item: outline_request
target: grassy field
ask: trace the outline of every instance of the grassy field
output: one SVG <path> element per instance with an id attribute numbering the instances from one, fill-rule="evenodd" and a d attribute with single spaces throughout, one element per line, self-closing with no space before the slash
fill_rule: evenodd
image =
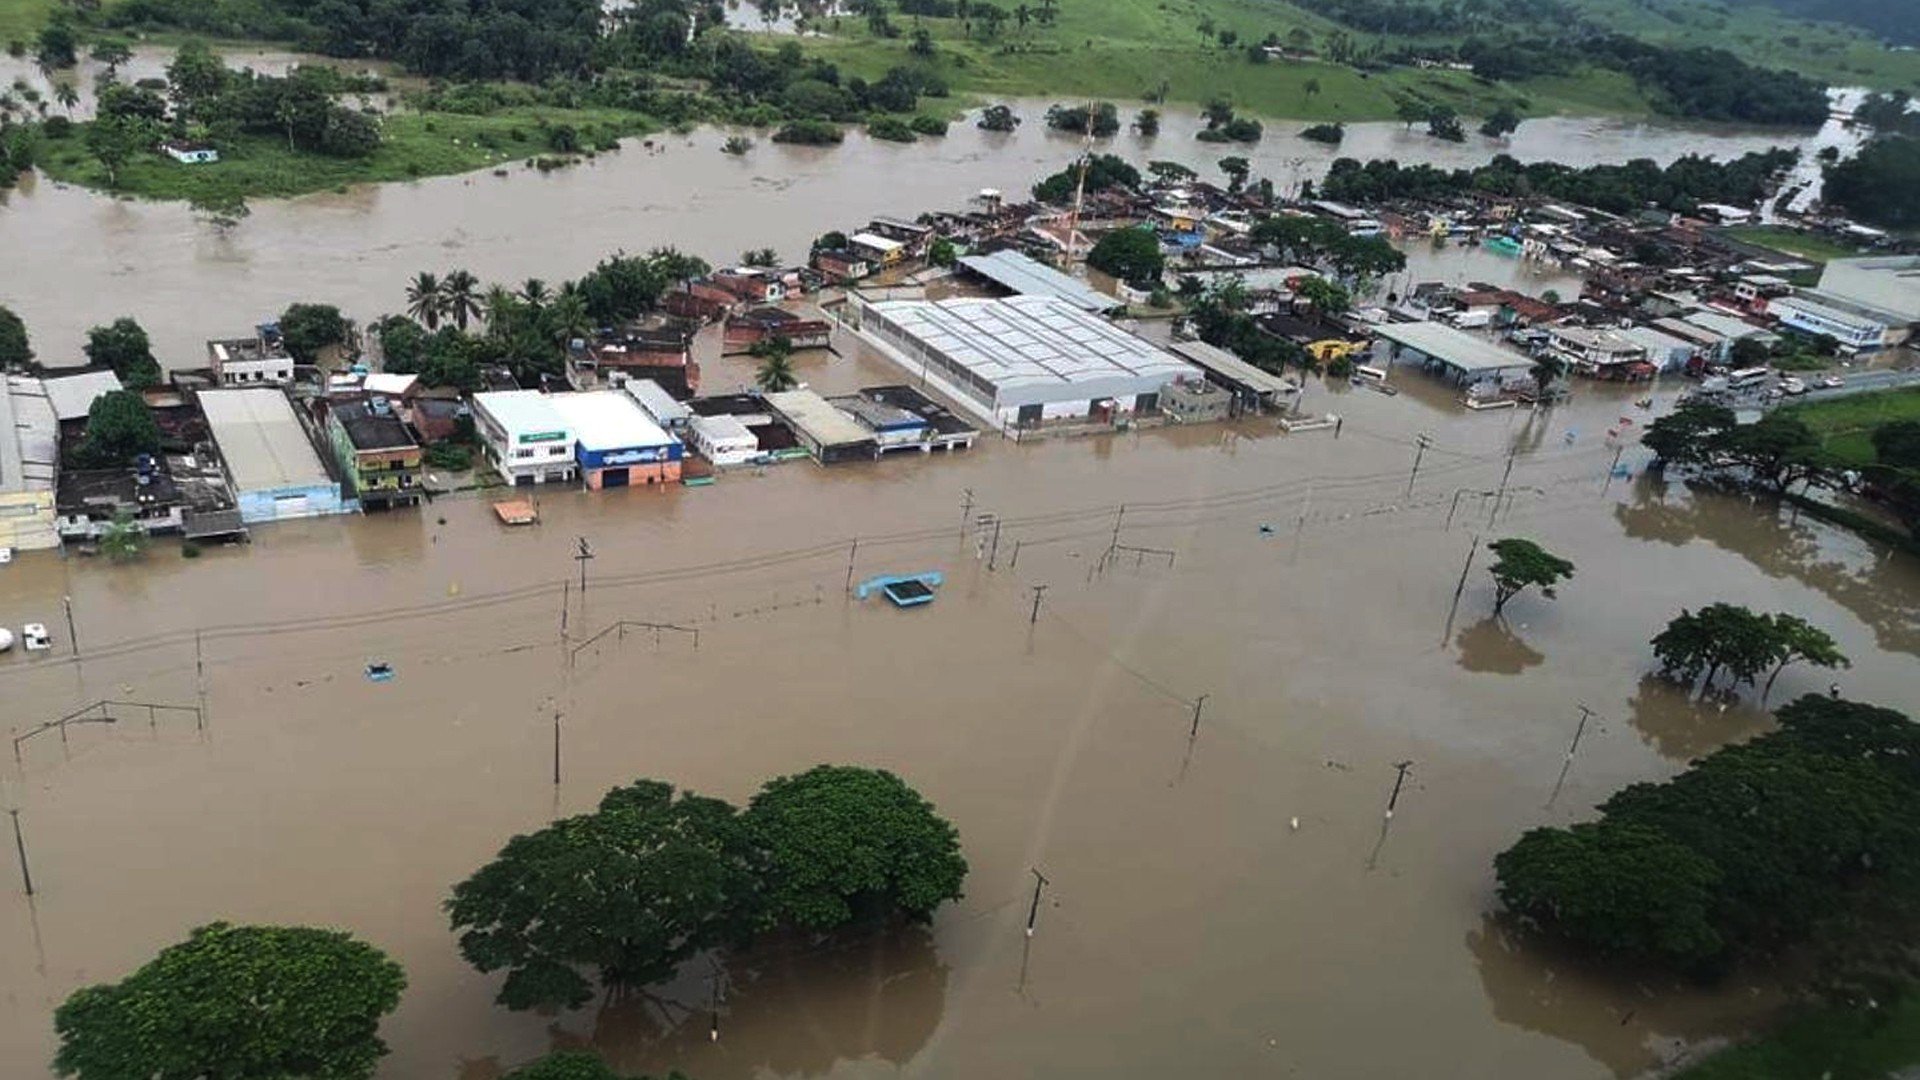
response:
<path id="1" fill-rule="evenodd" d="M 1882 1080 L 1904 1066 L 1920 1063 L 1920 1001 L 1910 995 L 1876 1023 L 1854 1010 L 1828 1010 L 1809 1014 L 1791 1021 L 1761 1039 L 1726 1050 L 1672 1077 L 1676 1080 Z"/>
<path id="2" fill-rule="evenodd" d="M 392 115 L 385 122 L 385 140 L 375 155 L 359 160 L 291 152 L 282 140 L 265 136 L 244 137 L 226 150 L 220 163 L 186 166 L 155 154 L 142 155 L 122 169 L 117 192 L 138 197 L 220 205 L 251 197 L 282 197 L 338 188 L 357 183 L 397 181 L 477 170 L 547 154 L 546 126 L 571 125 L 581 133 L 583 146 L 593 146 L 599 138 L 641 134 L 654 129 L 638 114 L 609 110 L 511 109 L 485 117 L 441 113 Z M 41 165 L 53 179 L 106 189 L 105 169 L 87 153 L 78 128 L 72 136 L 47 142 Z"/>
<path id="3" fill-rule="evenodd" d="M 1739 226 L 1722 230 L 1731 238 L 1809 260 L 1823 263 L 1831 259 L 1852 257 L 1861 253 L 1857 247 L 1839 242 L 1826 237 L 1773 226 Z"/>
<path id="4" fill-rule="evenodd" d="M 0 44 L 13 41 L 29 42 L 37 33 L 55 7 L 55 0 L 0 0 Z"/>
<path id="5" fill-rule="evenodd" d="M 1899 420 L 1920 420 L 1920 386 L 1886 391 L 1857 394 L 1790 407 L 1789 411 L 1809 425 L 1822 439 L 1826 450 L 1850 467 L 1861 467 L 1875 462 L 1875 453 L 1870 440 L 1871 432 L 1880 425 Z"/>

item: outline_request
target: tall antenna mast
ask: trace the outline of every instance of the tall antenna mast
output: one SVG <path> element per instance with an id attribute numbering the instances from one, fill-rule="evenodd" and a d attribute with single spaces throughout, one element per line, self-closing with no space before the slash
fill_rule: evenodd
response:
<path id="1" fill-rule="evenodd" d="M 1067 261 L 1070 267 L 1075 258 L 1076 239 L 1083 206 L 1086 176 L 1090 166 L 1094 137 L 1093 130 L 1095 122 L 1095 102 L 1089 101 L 1087 107 L 1087 116 L 1082 156 L 1079 165 L 1073 208 L 1070 215 L 1066 239 Z"/>

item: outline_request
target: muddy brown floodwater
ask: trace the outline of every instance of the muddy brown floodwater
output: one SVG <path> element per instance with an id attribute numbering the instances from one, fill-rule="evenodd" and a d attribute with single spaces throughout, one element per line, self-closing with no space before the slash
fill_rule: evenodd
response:
<path id="1" fill-rule="evenodd" d="M 720 264 L 761 246 L 798 260 L 812 239 L 829 230 L 852 228 L 879 212 L 912 216 L 930 209 L 961 207 L 983 187 L 1019 194 L 1077 157 L 1082 140 L 1046 130 L 1046 101 L 1016 101 L 1025 122 L 1009 135 L 978 131 L 970 118 L 954 123 L 948 136 L 902 146 L 851 131 L 841 148 L 783 147 L 752 131 L 755 147 L 738 159 L 720 153 L 729 132 L 705 127 L 686 136 L 658 135 L 576 167 L 545 173 L 521 167 L 399 184 L 366 186 L 290 200 L 256 200 L 249 218 L 226 230 L 204 221 L 185 205 L 117 200 L 32 175 L 0 198 L 0 251 L 31 253 L 0 274 L 0 300 L 27 320 L 42 362 L 77 365 L 86 328 L 129 314 L 147 327 L 163 366 L 202 367 L 207 339 L 232 335 L 297 301 L 331 302 L 362 322 L 404 308 L 404 284 L 417 272 L 466 268 L 487 282 L 569 279 L 613 251 L 675 245 Z M 1169 108 L 1157 139 L 1126 134 L 1098 145 L 1138 164 L 1165 157 L 1207 169 L 1223 156 L 1240 155 L 1283 190 L 1320 178 L 1336 156 L 1386 157 L 1458 167 L 1482 164 L 1495 152 L 1580 166 L 1646 157 L 1664 163 L 1689 152 L 1727 156 L 1806 139 L 1794 133 L 1580 118 L 1529 119 L 1511 139 L 1446 143 L 1393 123 L 1353 123 L 1339 149 L 1297 138 L 1300 121 L 1270 121 L 1268 138 L 1251 147 L 1211 145 L 1193 139 L 1202 122 L 1192 110 Z M 1516 261 L 1454 252 L 1431 258 L 1417 252 L 1413 268 L 1425 277 L 1460 282 L 1476 276 L 1535 292 L 1566 283 L 1535 276 Z M 269 70 L 283 69 L 294 56 L 262 52 L 234 58 Z M 137 71 L 161 68 L 164 55 L 142 52 Z"/>
<path id="2" fill-rule="evenodd" d="M 205 694 L 207 727 L 119 708 L 120 723 L 33 738 L 6 771 L 5 805 L 19 807 L 39 895 L 29 904 L 0 858 L 0 1073 L 40 1077 L 54 1045 L 50 1012 L 75 987 L 120 976 L 197 924 L 218 918 L 344 926 L 397 957 L 411 982 L 385 1032 L 389 1080 L 484 1080 L 553 1046 L 591 1045 L 626 1071 L 680 1069 L 702 1079 L 890 1076 L 1630 1076 L 1764 1019 L 1780 998 L 1761 974 L 1707 990 L 1596 972 L 1518 939 L 1496 920 L 1489 860 L 1528 826 L 1577 820 L 1609 792 L 1766 726 L 1755 709 L 1701 709 L 1648 678 L 1647 637 L 1681 606 L 1721 599 L 1801 614 L 1832 631 L 1856 663 L 1841 679 L 1854 697 L 1913 710 L 1920 636 L 1920 568 L 1821 524 L 1635 477 L 1608 481 L 1605 430 L 1635 408 L 1597 387 L 1549 414 L 1463 413 L 1417 372 L 1399 372 L 1400 396 L 1315 385 L 1309 405 L 1344 415 L 1343 434 L 1280 435 L 1269 420 L 1023 445 L 989 439 L 969 454 L 735 473 L 708 489 L 541 494 L 542 525 L 504 532 L 479 499 L 446 499 L 416 512 L 282 524 L 192 561 L 163 544 L 138 566 L 30 554 L 0 573 L 3 621 L 62 624 L 61 596 L 71 595 L 82 655 L 0 656 L 0 704 L 16 732 L 100 698 L 191 705 Z M 651 998 L 556 1015 L 511 1014 L 490 1004 L 498 983 L 463 964 L 439 907 L 448 890 L 506 841 L 641 775 L 741 802 L 766 778 L 828 760 L 895 769 L 956 823 L 971 867 L 965 895 L 925 929 L 811 950 L 776 941 L 730 962 L 720 1040 L 709 1042 L 705 965 Z M 1451 620 L 1448 607 L 1471 543 L 1507 533 L 1534 536 L 1579 566 L 1557 603 L 1524 595 L 1496 625 L 1482 558 Z M 599 554 L 567 615 L 574 642 L 626 618 L 700 630 L 607 637 L 563 665 L 559 619 L 576 535 Z M 932 606 L 904 612 L 845 597 L 848 577 L 931 569 L 949 576 Z M 802 355 L 800 377 L 831 391 L 900 376 L 846 340 L 846 356 Z M 1022 934 L 1033 866 L 1051 880 L 1032 941 Z M 1579 703 L 1600 713 L 1556 791 Z M 1415 763 L 1390 830 L 1381 815 L 1398 760 Z M 1825 688 L 1825 675 L 1789 670 L 1775 699 Z M 1493 526 L 1487 516 L 1512 447 L 1511 501 Z M 552 713 L 562 712 L 562 784 L 551 784 Z M 1410 497 L 1412 438 L 1434 436 Z M 1000 520 L 998 551 L 962 510 Z M 1049 585 L 1037 626 L 1028 627 L 1030 585 Z M 399 673 L 382 685 L 361 677 L 373 658 Z M 716 386 L 747 375 L 730 360 L 710 369 Z M 1194 700 L 1206 694 L 1197 740 L 1188 741 Z"/>

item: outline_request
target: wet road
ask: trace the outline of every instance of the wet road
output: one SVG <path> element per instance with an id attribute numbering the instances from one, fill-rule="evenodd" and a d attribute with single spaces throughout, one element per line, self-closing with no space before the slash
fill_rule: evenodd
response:
<path id="1" fill-rule="evenodd" d="M 1710 992 L 1599 974 L 1516 940 L 1492 918 L 1491 856 L 1533 824 L 1576 820 L 1607 793 L 1765 726 L 1755 708 L 1702 709 L 1650 678 L 1646 639 L 1680 607 L 1721 599 L 1800 614 L 1831 630 L 1856 663 L 1842 678 L 1850 695 L 1912 710 L 1920 632 L 1920 567 L 1853 537 L 1755 504 L 1607 477 L 1606 428 L 1645 415 L 1598 387 L 1550 414 L 1463 413 L 1418 373 L 1398 372 L 1398 397 L 1315 384 L 1307 406 L 1345 415 L 1343 434 L 1282 435 L 1264 421 L 1022 445 L 987 439 L 972 454 L 731 474 L 709 489 L 542 495 L 542 526 L 503 532 L 479 500 L 443 500 L 419 512 L 261 528 L 252 545 L 185 560 L 163 546 L 137 567 L 31 555 L 0 573 L 4 619 L 60 624 L 61 595 L 72 595 L 84 659 L 0 657 L 0 702 L 16 731 L 99 698 L 208 705 L 208 727 L 143 717 L 29 741 L 3 795 L 21 810 L 40 896 L 0 895 L 0 1074 L 37 1077 L 52 1048 L 50 1009 L 76 986 L 118 976 L 198 923 L 217 918 L 344 925 L 395 955 L 410 975 L 383 1078 L 485 1080 L 553 1045 L 592 1044 L 625 1070 L 682 1068 L 704 1080 L 773 1076 L 1628 1076 L 1763 1017 L 1777 998 L 1759 973 Z M 708 1043 L 703 970 L 647 1001 L 548 1017 L 509 1014 L 489 1004 L 496 985 L 461 963 L 438 903 L 505 840 L 640 774 L 741 801 L 765 778 L 825 760 L 894 768 L 957 823 L 972 870 L 965 896 L 926 931 L 812 951 L 777 942 L 734 962 L 721 1040 Z M 1482 559 L 1450 619 L 1455 584 L 1475 537 L 1530 535 L 1579 567 L 1556 603 L 1527 595 L 1494 623 Z M 623 617 L 700 627 L 698 650 L 679 636 L 610 638 L 562 665 L 560 609 L 576 535 L 600 554 L 568 615 L 576 640 Z M 950 575 L 933 606 L 904 612 L 844 598 L 847 577 L 927 569 Z M 849 356 L 802 355 L 799 376 L 827 391 L 900 378 L 847 341 Z M 990 572 L 961 513 L 967 488 L 1003 530 Z M 1556 795 L 1555 781 L 1582 702 L 1601 714 Z M 1054 882 L 1028 952 L 1023 907 L 1035 865 Z M 1397 760 L 1416 763 L 1389 832 L 1380 817 Z M 551 712 L 563 712 L 564 782 L 550 784 Z M 1495 525 L 1487 517 L 1511 449 L 1513 500 Z M 1789 670 L 1775 699 L 1825 687 L 1824 675 Z M 1435 436 L 1409 497 L 1412 437 Z M 400 673 L 377 686 L 359 673 L 375 657 Z M 715 386 L 747 376 L 731 359 L 709 369 Z M 1030 630 L 1028 585 L 1051 586 Z M 1188 741 L 1194 699 L 1208 694 L 1197 740 Z"/>

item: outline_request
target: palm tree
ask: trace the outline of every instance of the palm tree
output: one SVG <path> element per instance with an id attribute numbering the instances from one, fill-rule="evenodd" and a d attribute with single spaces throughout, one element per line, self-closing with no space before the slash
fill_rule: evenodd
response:
<path id="1" fill-rule="evenodd" d="M 744 266 L 759 268 L 771 268 L 778 265 L 779 259 L 777 251 L 772 248 L 751 249 L 743 253 L 741 262 Z"/>
<path id="2" fill-rule="evenodd" d="M 762 359 L 761 364 L 756 373 L 756 383 L 763 392 L 771 393 L 789 390 L 795 387 L 798 381 L 793 370 L 788 352 L 784 350 L 768 350 Z"/>
<path id="3" fill-rule="evenodd" d="M 697 257 L 684 254 L 671 246 L 652 249 L 647 258 L 659 273 L 668 280 L 683 284 L 710 271 L 710 265 Z"/>
<path id="4" fill-rule="evenodd" d="M 1023 3 L 1015 8 L 1014 14 L 1019 28 L 1023 30 L 1026 29 L 1033 13 L 1031 8 L 1027 5 Z"/>
<path id="5" fill-rule="evenodd" d="M 573 339 L 585 339 L 591 335 L 593 328 L 584 297 L 575 288 L 570 290 L 563 286 L 562 292 L 546 311 L 549 330 L 555 340 L 564 346 Z"/>
<path id="6" fill-rule="evenodd" d="M 81 99 L 72 83 L 63 80 L 55 83 L 53 90 L 53 95 L 56 100 L 70 116 Z"/>
<path id="7" fill-rule="evenodd" d="M 408 313 L 429 330 L 436 329 L 444 312 L 442 291 L 438 278 L 430 272 L 419 272 L 407 288 Z"/>
<path id="8" fill-rule="evenodd" d="M 483 300 L 489 337 L 506 338 L 520 313 L 521 302 L 512 292 L 502 285 L 494 284 L 488 288 Z"/>
<path id="9" fill-rule="evenodd" d="M 538 312 L 544 308 L 551 298 L 551 293 L 545 282 L 537 278 L 530 278 L 523 284 L 519 295 L 533 311 Z"/>
<path id="10" fill-rule="evenodd" d="M 462 268 L 449 273 L 440 286 L 442 299 L 443 314 L 453 320 L 460 330 L 465 331 L 470 320 L 481 316 L 481 308 L 476 290 L 479 283 L 474 275 Z"/>

